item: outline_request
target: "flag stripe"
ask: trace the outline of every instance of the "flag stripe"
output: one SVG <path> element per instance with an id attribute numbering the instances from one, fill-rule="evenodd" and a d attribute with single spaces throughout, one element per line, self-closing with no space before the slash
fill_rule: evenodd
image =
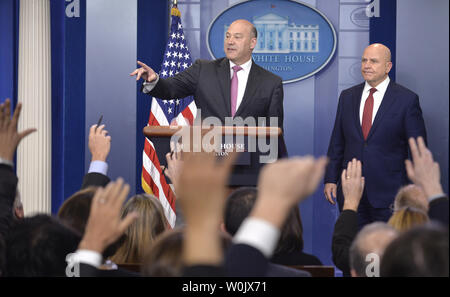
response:
<path id="1" fill-rule="evenodd" d="M 175 196 L 173 191 L 168 184 L 161 170 L 160 165 L 153 143 L 146 137 L 143 152 L 142 181 L 142 186 L 145 192 L 152 192 L 162 203 L 166 217 L 171 226 L 174 227 L 176 218 L 175 209 Z M 183 71 L 192 65 L 190 54 L 181 24 L 180 13 L 175 6 L 171 11 L 171 28 L 169 37 L 159 75 L 161 79 L 173 76 Z M 183 98 L 162 98 L 163 100 L 156 98 L 152 98 L 151 108 L 149 118 L 148 125 L 153 126 L 184 125 L 192 125 L 197 111 L 193 96 Z"/>

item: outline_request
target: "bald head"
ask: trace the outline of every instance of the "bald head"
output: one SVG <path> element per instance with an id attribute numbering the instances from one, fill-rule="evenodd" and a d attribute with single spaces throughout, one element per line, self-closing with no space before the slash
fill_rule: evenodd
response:
<path id="1" fill-rule="evenodd" d="M 362 57 L 361 64 L 361 72 L 363 77 L 367 83 L 371 86 L 375 88 L 382 82 L 387 78 L 388 74 L 392 67 L 391 56 L 390 50 L 386 46 L 382 44 L 377 43 L 369 46 L 365 49 Z"/>
<path id="2" fill-rule="evenodd" d="M 244 19 L 240 19 L 235 21 L 229 26 L 232 27 L 233 25 L 242 26 L 242 28 L 246 28 L 250 34 L 251 37 L 256 38 L 257 38 L 257 31 L 254 25 L 250 22 Z"/>
<path id="3" fill-rule="evenodd" d="M 386 62 L 391 62 L 391 53 L 390 49 L 386 46 L 380 43 L 375 43 L 370 45 L 364 50 L 370 50 L 379 52 L 380 55 L 384 57 Z"/>

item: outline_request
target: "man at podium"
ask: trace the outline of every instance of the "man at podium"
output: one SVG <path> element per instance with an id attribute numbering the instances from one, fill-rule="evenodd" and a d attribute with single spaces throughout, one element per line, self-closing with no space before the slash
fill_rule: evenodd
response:
<path id="1" fill-rule="evenodd" d="M 236 20 L 228 28 L 224 42 L 224 49 L 226 57 L 211 61 L 198 60 L 190 67 L 172 77 L 163 79 L 152 69 L 144 63 L 137 61 L 141 67 L 130 74 L 138 79 L 143 78 L 142 92 L 154 97 L 169 100 L 173 98 L 183 98 L 192 95 L 198 108 L 201 112 L 201 118 L 216 117 L 224 126 L 226 118 L 232 119 L 236 117 L 246 118 L 253 117 L 257 123 L 259 117 L 265 118 L 267 127 L 271 123 L 270 118 L 278 119 L 276 126 L 283 128 L 283 88 L 281 78 L 257 65 L 252 59 L 252 52 L 257 43 L 257 30 L 248 20 Z"/>

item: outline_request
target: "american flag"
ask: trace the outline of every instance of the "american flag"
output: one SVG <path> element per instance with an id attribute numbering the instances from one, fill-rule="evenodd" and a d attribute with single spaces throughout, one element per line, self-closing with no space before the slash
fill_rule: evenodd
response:
<path id="1" fill-rule="evenodd" d="M 163 206 L 165 215 L 168 222 L 172 228 L 175 226 L 176 215 L 175 210 L 175 196 L 171 188 L 168 184 L 161 170 L 160 165 L 153 143 L 146 137 L 145 141 L 143 154 L 142 185 L 144 191 L 158 197 Z M 191 56 L 186 41 L 181 23 L 181 12 L 174 6 L 171 11 L 171 29 L 160 72 L 160 79 L 173 76 L 183 71 L 192 65 Z M 192 125 L 197 110 L 193 96 L 183 98 L 163 98 L 167 100 L 158 99 L 153 97 L 151 107 L 148 125 L 155 126 L 184 125 Z"/>

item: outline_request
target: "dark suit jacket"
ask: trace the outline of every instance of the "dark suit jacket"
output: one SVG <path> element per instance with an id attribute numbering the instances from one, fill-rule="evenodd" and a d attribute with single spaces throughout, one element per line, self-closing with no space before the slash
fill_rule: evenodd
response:
<path id="1" fill-rule="evenodd" d="M 357 212 L 350 210 L 343 210 L 335 224 L 332 240 L 332 258 L 335 265 L 342 271 L 344 276 L 350 276 L 350 262 L 349 253 L 350 247 L 352 243 L 358 232 L 358 221 Z"/>
<path id="2" fill-rule="evenodd" d="M 446 227 L 448 228 L 449 224 L 449 199 L 447 196 L 445 196 L 436 199 L 431 202 L 430 201 L 428 213 L 430 220 L 433 220 L 441 223 Z"/>
<path id="3" fill-rule="evenodd" d="M 225 267 L 226 275 L 232 277 L 262 277 L 266 276 L 269 266 L 269 262 L 267 258 L 258 250 L 248 245 L 244 244 L 234 244 L 226 251 L 225 263 Z"/>
<path id="4" fill-rule="evenodd" d="M 160 79 L 149 95 L 162 99 L 183 98 L 193 94 L 197 106 L 201 111 L 202 118 L 214 116 L 224 123 L 225 117 L 231 117 L 230 88 L 231 90 L 230 65 L 228 58 L 223 58 L 212 61 L 200 60 L 196 60 L 194 64 L 184 71 L 170 78 L 164 79 Z M 257 117 L 278 117 L 278 126 L 283 128 L 283 90 L 281 78 L 266 70 L 258 66 L 253 60 L 247 83 L 244 96 L 235 116 L 244 118 L 252 116 L 257 120 Z M 271 124 L 268 120 L 266 125 Z"/>
<path id="5" fill-rule="evenodd" d="M 426 133 L 418 96 L 413 92 L 391 81 L 389 84 L 366 141 L 364 140 L 359 116 L 361 99 L 364 83 L 342 91 L 339 100 L 335 123 L 328 150 L 329 163 L 325 175 L 325 183 L 338 183 L 342 170 L 346 167 L 348 162 L 355 158 L 361 161 L 367 197 L 371 205 L 376 208 L 388 208 L 393 201 L 398 189 L 408 181 L 405 169 L 404 162 L 408 157 L 408 138 L 422 136 L 426 139 Z M 338 191 L 338 201 L 341 206 L 343 202 L 342 191 Z"/>
<path id="6" fill-rule="evenodd" d="M 12 210 L 15 197 L 18 179 L 14 172 L 12 166 L 0 164 L 0 237 L 4 239 L 10 228 L 12 224 L 13 220 L 13 214 Z"/>
<path id="7" fill-rule="evenodd" d="M 88 173 L 84 176 L 83 181 L 81 188 L 82 189 L 84 189 L 90 186 L 97 186 L 104 187 L 110 182 L 110 178 L 107 176 L 100 173 L 96 173 L 94 172 L 92 173 Z"/>
<path id="8" fill-rule="evenodd" d="M 306 271 L 285 266 L 272 263 L 269 263 L 267 271 L 265 276 L 268 277 L 311 277 L 310 273 Z"/>
<path id="9" fill-rule="evenodd" d="M 284 253 L 280 253 L 276 254 L 272 257 L 271 262 L 282 265 L 294 266 L 299 265 L 323 265 L 321 261 L 316 257 L 313 255 L 308 254 L 303 252 L 304 251 L 293 251 L 295 252 Z"/>

